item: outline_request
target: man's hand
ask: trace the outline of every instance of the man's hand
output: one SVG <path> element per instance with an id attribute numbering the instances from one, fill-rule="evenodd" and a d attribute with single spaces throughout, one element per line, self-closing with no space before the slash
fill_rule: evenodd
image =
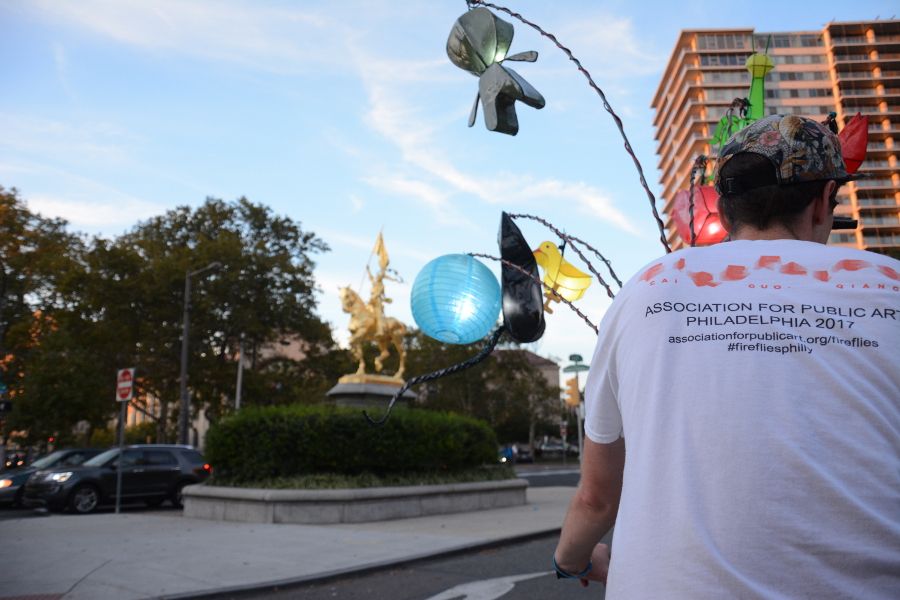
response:
<path id="1" fill-rule="evenodd" d="M 587 587 L 590 581 L 595 581 L 606 584 L 611 554 L 609 545 L 602 543 L 598 543 L 594 548 L 591 555 L 592 568 L 587 577 L 580 580 L 583 587 Z"/>

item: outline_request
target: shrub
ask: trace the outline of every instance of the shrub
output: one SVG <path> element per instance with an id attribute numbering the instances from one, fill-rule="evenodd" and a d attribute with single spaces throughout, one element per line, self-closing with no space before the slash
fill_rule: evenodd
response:
<path id="1" fill-rule="evenodd" d="M 373 427 L 366 422 L 359 409 L 343 409 L 327 406 L 290 405 L 286 406 L 250 407 L 213 425 L 207 434 L 205 454 L 218 476 L 237 482 L 323 473 L 355 475 L 362 473 L 381 475 L 399 473 L 454 472 L 496 462 L 497 439 L 486 423 L 468 417 L 422 410 L 398 409 L 382 427 Z"/>

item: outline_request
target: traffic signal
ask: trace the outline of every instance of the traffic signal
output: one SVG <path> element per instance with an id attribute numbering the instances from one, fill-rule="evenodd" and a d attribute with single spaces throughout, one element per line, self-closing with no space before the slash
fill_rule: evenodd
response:
<path id="1" fill-rule="evenodd" d="M 565 399 L 567 406 L 574 407 L 579 405 L 581 401 L 581 395 L 579 390 L 577 377 L 573 377 L 566 380 Z"/>

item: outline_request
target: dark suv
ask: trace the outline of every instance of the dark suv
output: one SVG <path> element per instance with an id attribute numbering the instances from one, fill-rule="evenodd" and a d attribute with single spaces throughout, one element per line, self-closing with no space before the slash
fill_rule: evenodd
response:
<path id="1" fill-rule="evenodd" d="M 10 503 L 15 506 L 21 505 L 25 482 L 38 470 L 79 465 L 99 454 L 104 450 L 92 448 L 70 448 L 55 451 L 34 461 L 32 464 L 0 473 L 0 504 Z"/>
<path id="2" fill-rule="evenodd" d="M 132 445 L 125 447 L 122 465 L 122 503 L 141 501 L 151 506 L 159 505 L 168 498 L 175 507 L 182 507 L 182 491 L 184 486 L 204 481 L 212 470 L 197 450 L 189 446 L 171 445 Z M 120 452 L 117 447 L 96 456 L 79 466 L 55 468 L 36 472 L 25 485 L 23 504 L 34 507 L 45 507 L 51 510 L 63 510 L 68 508 L 77 513 L 85 514 L 93 511 L 99 504 L 115 502 L 117 479 L 117 468 Z"/>

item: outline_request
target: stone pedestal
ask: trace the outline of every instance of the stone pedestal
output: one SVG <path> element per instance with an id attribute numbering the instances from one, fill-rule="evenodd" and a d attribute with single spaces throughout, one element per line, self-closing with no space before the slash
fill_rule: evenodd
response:
<path id="1" fill-rule="evenodd" d="M 525 505 L 528 481 L 522 479 L 436 485 L 351 489 L 309 490 L 281 490 L 189 485 L 184 490 L 184 517 L 191 518 L 260 523 L 290 523 L 311 524 L 360 523 L 495 509 Z"/>
<path id="2" fill-rule="evenodd" d="M 385 410 L 393 396 L 403 386 L 403 380 L 388 376 L 364 374 L 359 376 L 354 374 L 341 377 L 336 385 L 326 393 L 329 400 L 333 401 L 337 406 L 344 407 Z M 407 406 L 410 401 L 415 399 L 415 394 L 408 390 L 397 400 L 396 406 Z"/>

